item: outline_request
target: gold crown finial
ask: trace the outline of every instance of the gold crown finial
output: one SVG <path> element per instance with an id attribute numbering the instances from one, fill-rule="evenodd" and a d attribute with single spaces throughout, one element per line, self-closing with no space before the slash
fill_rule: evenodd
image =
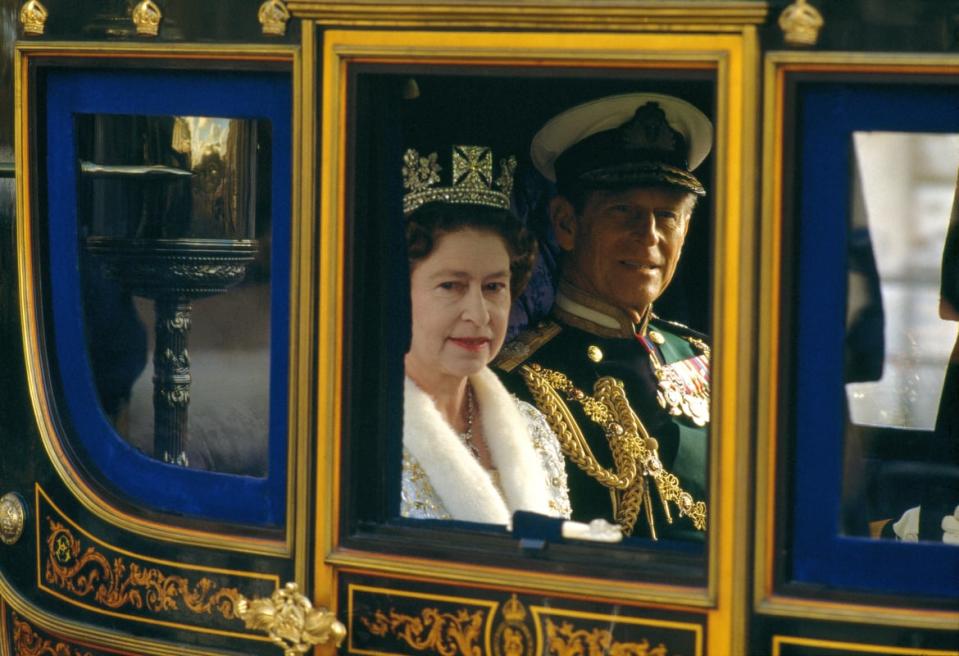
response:
<path id="1" fill-rule="evenodd" d="M 162 14 L 159 7 L 151 0 L 142 0 L 134 9 L 132 15 L 132 19 L 136 27 L 137 34 L 145 36 L 155 36 L 158 34 L 160 21 L 162 20 Z"/>
<path id="2" fill-rule="evenodd" d="M 797 0 L 792 4 L 786 7 L 779 18 L 779 25 L 784 33 L 784 38 L 787 43 L 794 45 L 815 45 L 820 30 L 825 23 L 819 11 L 805 0 Z"/>
<path id="3" fill-rule="evenodd" d="M 511 623 L 519 623 L 523 622 L 526 616 L 526 610 L 522 603 L 519 601 L 517 596 L 514 592 L 510 599 L 502 606 L 502 613 L 505 620 Z"/>
<path id="4" fill-rule="evenodd" d="M 422 157 L 415 149 L 409 149 L 404 153 L 402 171 L 404 189 L 409 191 L 403 196 L 403 212 L 408 214 L 429 202 L 443 202 L 455 204 L 476 204 L 502 209 L 509 209 L 516 163 L 515 157 L 510 156 L 500 161 L 498 178 L 493 179 L 493 154 L 491 148 L 484 146 L 456 145 L 451 148 L 452 172 L 448 186 L 438 186 L 442 181 L 440 173 L 444 169 L 439 165 L 437 152 Z"/>
<path id="5" fill-rule="evenodd" d="M 37 0 L 28 0 L 21 8 L 19 15 L 19 19 L 22 25 L 25 34 L 34 35 L 43 35 L 45 28 L 45 23 L 48 17 L 48 10 Z"/>
<path id="6" fill-rule="evenodd" d="M 288 9 L 281 0 L 267 0 L 261 4 L 258 13 L 258 19 L 261 24 L 263 34 L 274 36 L 284 36 L 287 24 L 291 16 Z"/>

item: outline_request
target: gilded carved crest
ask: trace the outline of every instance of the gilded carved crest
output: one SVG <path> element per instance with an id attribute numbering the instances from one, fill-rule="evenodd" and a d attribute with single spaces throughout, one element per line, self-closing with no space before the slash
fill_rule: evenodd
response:
<path id="1" fill-rule="evenodd" d="M 144 36 L 157 36 L 159 29 L 159 25 L 162 19 L 162 12 L 155 2 L 151 0 L 142 0 L 134 9 L 132 15 L 132 19 L 136 27 L 137 34 Z"/>
<path id="2" fill-rule="evenodd" d="M 291 16 L 289 10 L 281 0 L 267 0 L 261 4 L 258 13 L 258 19 L 262 27 L 263 34 L 273 36 L 284 36 L 287 24 Z"/>
<path id="3" fill-rule="evenodd" d="M 785 41 L 790 44 L 807 46 L 816 44 L 820 30 L 825 23 L 819 11 L 805 0 L 795 0 L 794 4 L 788 5 L 779 17 L 779 26 L 783 30 Z"/>
<path id="4" fill-rule="evenodd" d="M 21 8 L 19 14 L 19 19 L 23 27 L 24 33 L 30 35 L 43 35 L 45 28 L 45 23 L 49 15 L 47 10 L 39 0 L 28 0 Z"/>
<path id="5" fill-rule="evenodd" d="M 243 620 L 247 628 L 266 632 L 273 643 L 284 650 L 285 656 L 308 653 L 313 645 L 341 644 L 346 635 L 346 628 L 326 609 L 313 607 L 312 603 L 300 592 L 295 582 L 289 582 L 282 588 L 278 589 L 268 598 L 251 600 L 241 597 L 236 609 L 236 616 Z"/>

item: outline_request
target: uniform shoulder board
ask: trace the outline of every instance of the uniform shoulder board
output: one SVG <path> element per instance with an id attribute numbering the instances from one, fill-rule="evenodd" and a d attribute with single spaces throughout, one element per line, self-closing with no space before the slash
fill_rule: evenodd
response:
<path id="1" fill-rule="evenodd" d="M 493 362 L 493 366 L 505 372 L 510 372 L 563 330 L 557 322 L 545 320 L 525 330 L 503 347 Z"/>
<path id="2" fill-rule="evenodd" d="M 664 319 L 654 315 L 652 319 L 655 323 L 661 324 L 669 328 L 671 332 L 676 334 L 691 344 L 696 348 L 708 354 L 710 350 L 709 345 L 710 341 L 707 335 L 691 328 L 681 323 Z"/>

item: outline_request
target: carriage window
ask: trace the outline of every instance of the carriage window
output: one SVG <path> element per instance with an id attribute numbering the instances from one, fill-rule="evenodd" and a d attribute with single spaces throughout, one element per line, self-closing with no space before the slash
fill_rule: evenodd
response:
<path id="1" fill-rule="evenodd" d="M 350 190 L 346 209 L 354 259 L 348 298 L 351 337 L 349 431 L 344 449 L 351 461 L 350 504 L 362 527 L 406 526 L 447 531 L 470 523 L 505 524 L 510 519 L 509 475 L 485 445 L 471 451 L 470 432 L 493 427 L 485 414 L 497 396 L 490 381 L 502 381 L 507 405 L 512 392 L 525 401 L 517 414 L 536 431 L 557 431 L 533 408 L 537 401 L 519 367 L 499 364 L 522 353 L 522 337 L 557 322 L 556 298 L 596 319 L 595 309 L 613 300 L 562 290 L 563 251 L 551 226 L 549 207 L 557 186 L 537 168 L 530 153 L 533 137 L 552 117 L 580 104 L 609 96 L 647 92 L 679 97 L 711 120 L 714 116 L 715 83 L 710 72 L 691 72 L 683 80 L 654 74 L 629 78 L 620 71 L 544 73 L 489 69 L 480 74 L 453 68 L 414 69 L 397 73 L 355 65 L 351 79 Z M 698 501 L 705 521 L 708 481 L 708 336 L 712 313 L 710 292 L 714 187 L 712 156 L 694 171 L 707 190 L 694 209 L 675 276 L 655 302 L 655 314 L 689 328 L 654 322 L 659 332 L 645 345 L 632 334 L 618 333 L 599 319 L 592 342 L 557 349 L 567 360 L 547 366 L 570 377 L 587 367 L 618 379 L 637 378 L 626 361 L 646 362 L 646 347 L 664 354 L 663 367 L 684 361 L 703 394 L 702 415 L 694 416 L 693 390 L 677 389 L 686 400 L 664 410 L 654 391 L 643 401 L 631 400 L 647 430 L 631 428 L 645 446 L 657 447 L 666 467 L 678 475 L 680 491 L 649 478 L 639 485 L 598 449 L 595 464 L 615 478 L 620 515 L 614 517 L 609 490 L 557 453 L 558 468 L 546 461 L 547 487 L 570 475 L 570 486 L 596 484 L 603 509 L 572 505 L 573 518 L 585 522 L 597 517 L 630 523 L 625 545 L 650 545 L 654 525 L 660 545 L 690 554 L 703 566 L 706 534 L 685 515 Z M 490 335 L 456 333 L 457 326 L 439 325 L 440 305 L 425 312 L 415 288 L 417 275 L 436 263 L 439 273 L 457 277 L 446 291 L 453 295 L 465 279 L 495 279 L 508 290 L 509 256 L 499 239 L 484 240 L 482 227 L 459 242 L 453 232 L 440 231 L 436 245 L 424 256 L 416 246 L 407 251 L 408 205 L 430 208 L 429 198 L 465 198 L 479 189 L 485 198 L 505 193 L 505 205 L 537 240 L 539 254 L 526 290 L 515 298 L 502 327 L 506 334 L 503 348 L 467 340 Z M 467 410 L 453 426 L 442 425 L 435 407 L 431 410 L 404 355 L 414 352 L 417 329 L 437 331 L 440 354 L 446 337 L 463 338 L 448 363 L 440 355 L 429 361 L 441 369 L 480 350 L 489 348 L 488 380 L 470 377 Z M 463 458 L 418 443 L 414 454 L 404 433 L 405 429 L 455 438 L 447 441 Z M 491 474 L 489 490 L 468 486 L 466 496 L 458 493 L 473 457 Z M 589 418 L 573 395 L 563 396 L 585 432 L 604 429 Z M 365 473 L 373 461 L 382 463 L 386 489 L 375 490 Z M 453 208 L 456 222 L 486 221 Z M 585 395 L 601 395 L 592 378 L 581 384 Z M 684 576 L 698 576 L 703 570 L 684 561 Z M 453 508 L 479 508 L 478 514 L 457 515 Z M 680 512 L 681 494 L 689 491 L 689 505 Z M 379 445 L 368 436 L 380 434 L 390 438 Z M 616 125 L 626 122 L 639 109 L 637 104 Z M 423 362 L 430 359 L 429 344 L 424 345 Z M 568 325 L 583 325 L 575 316 Z"/>
<path id="2" fill-rule="evenodd" d="M 264 477 L 268 466 L 271 213 L 267 165 L 271 134 L 269 121 L 196 116 L 80 115 L 76 115 L 80 268 L 87 352 L 101 409 L 121 437 L 146 454 L 179 466 Z"/>
<path id="3" fill-rule="evenodd" d="M 909 508 L 924 505 L 930 510 L 952 495 L 950 510 L 959 502 L 959 462 L 955 461 L 949 424 L 955 421 L 959 396 L 955 383 L 957 322 L 959 315 L 945 292 L 956 253 L 947 254 L 946 243 L 959 166 L 959 135 L 857 131 L 853 136 L 855 177 L 850 236 L 845 367 L 849 421 L 847 425 L 845 491 L 847 532 L 863 534 L 869 521 L 876 536 L 889 519 L 898 521 Z"/>

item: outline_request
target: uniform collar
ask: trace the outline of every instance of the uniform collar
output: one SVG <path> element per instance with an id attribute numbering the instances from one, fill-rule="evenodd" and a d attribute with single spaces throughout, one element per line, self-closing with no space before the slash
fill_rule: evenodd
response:
<path id="1" fill-rule="evenodd" d="M 568 325 L 598 336 L 612 338 L 633 338 L 637 333 L 645 334 L 651 314 L 651 308 L 646 312 L 638 325 L 633 323 L 630 317 L 620 309 L 582 291 L 567 280 L 562 279 L 554 301 L 553 313 L 557 319 Z"/>

